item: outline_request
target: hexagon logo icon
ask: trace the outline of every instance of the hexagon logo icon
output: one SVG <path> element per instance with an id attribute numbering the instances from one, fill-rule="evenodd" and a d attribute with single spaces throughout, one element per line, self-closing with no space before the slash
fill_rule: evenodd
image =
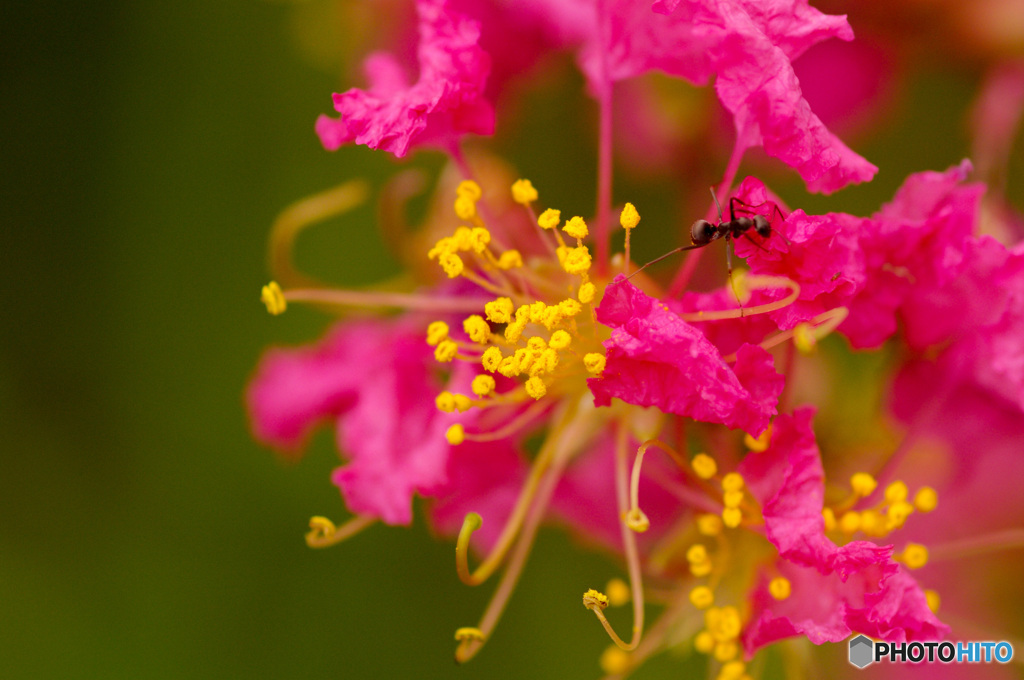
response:
<path id="1" fill-rule="evenodd" d="M 862 669 L 873 662 L 873 643 L 870 639 L 863 635 L 859 635 L 849 641 L 849 662 L 858 668 Z"/>

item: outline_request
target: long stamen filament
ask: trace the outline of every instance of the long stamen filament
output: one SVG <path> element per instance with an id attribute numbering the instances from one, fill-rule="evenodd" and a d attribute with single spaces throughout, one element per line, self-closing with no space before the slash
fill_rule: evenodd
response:
<path id="1" fill-rule="evenodd" d="M 750 275 L 745 278 L 744 285 L 750 289 L 777 288 L 786 288 L 791 292 L 784 298 L 777 301 L 763 304 L 748 308 L 739 308 L 727 310 L 719 310 L 703 311 L 680 314 L 680 318 L 688 322 L 707 321 L 731 319 L 767 313 L 781 309 L 791 304 L 799 297 L 800 287 L 798 283 L 783 277 Z"/>
<path id="2" fill-rule="evenodd" d="M 1008 550 L 1024 548 L 1024 526 L 939 544 L 929 548 L 929 561 L 956 559 L 969 557 Z"/>
<path id="3" fill-rule="evenodd" d="M 357 534 L 375 523 L 378 518 L 360 515 L 351 519 L 339 527 L 335 527 L 333 523 L 322 517 L 315 517 L 310 520 L 310 531 L 305 536 L 307 545 L 312 548 L 326 548 L 340 543 Z"/>
<path id="4" fill-rule="evenodd" d="M 451 312 L 458 313 L 478 310 L 486 302 L 486 298 L 479 299 L 408 294 L 308 288 L 284 290 L 284 298 L 290 302 L 298 302 L 319 303 L 347 307 L 383 307 L 435 312 Z"/>

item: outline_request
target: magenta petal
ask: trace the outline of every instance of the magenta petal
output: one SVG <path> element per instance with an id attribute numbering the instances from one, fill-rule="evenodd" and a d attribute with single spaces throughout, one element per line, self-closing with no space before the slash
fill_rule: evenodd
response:
<path id="1" fill-rule="evenodd" d="M 659 407 L 664 412 L 687 416 L 701 421 L 720 423 L 757 435 L 765 429 L 774 413 L 785 380 L 774 371 L 771 355 L 758 346 L 745 345 L 738 350 L 736 364 L 731 368 L 704 335 L 657 300 L 649 297 L 629 282 L 619 278 L 607 288 L 597 312 L 598 320 L 612 329 L 611 338 L 605 342 L 607 364 L 602 377 L 587 380 L 598 406 L 608 405 L 613 396 L 636 405 Z"/>
<path id="2" fill-rule="evenodd" d="M 316 131 L 326 149 L 333 150 L 347 143 L 362 144 L 403 157 L 413 145 L 428 145 L 451 148 L 464 133 L 488 135 L 494 131 L 494 114 L 491 105 L 482 98 L 490 66 L 489 56 L 478 46 L 480 34 L 479 23 L 448 9 L 446 0 L 416 0 L 421 30 L 418 57 L 420 73 L 418 82 L 408 87 L 401 67 L 393 57 L 381 54 L 372 55 L 364 64 L 370 84 L 369 90 L 352 89 L 334 96 L 334 107 L 341 115 L 340 120 L 322 116 L 316 122 Z"/>

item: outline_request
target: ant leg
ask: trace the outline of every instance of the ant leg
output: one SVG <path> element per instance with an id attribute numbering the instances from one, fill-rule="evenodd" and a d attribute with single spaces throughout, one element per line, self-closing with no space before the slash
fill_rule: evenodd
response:
<path id="1" fill-rule="evenodd" d="M 742 235 L 745 237 L 754 245 L 758 248 L 765 252 L 770 252 L 766 248 L 755 240 L 751 238 L 749 233 L 746 232 Z"/>
<path id="2" fill-rule="evenodd" d="M 730 286 L 739 305 L 741 318 L 746 314 L 743 306 L 743 301 L 735 285 L 735 281 L 732 274 L 732 254 L 733 246 L 732 239 L 726 236 L 726 253 L 728 277 Z"/>
<path id="3" fill-rule="evenodd" d="M 628 280 L 648 267 L 673 255 L 678 253 L 691 250 L 705 246 L 706 244 L 695 244 L 693 245 L 679 247 L 668 252 L 646 263 L 624 278 L 623 280 Z"/>

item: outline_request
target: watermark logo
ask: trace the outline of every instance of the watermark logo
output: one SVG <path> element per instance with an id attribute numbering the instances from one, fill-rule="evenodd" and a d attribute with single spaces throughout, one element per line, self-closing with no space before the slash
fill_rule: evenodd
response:
<path id="1" fill-rule="evenodd" d="M 848 641 L 848 658 L 850 663 L 860 669 L 876 662 L 901 663 L 991 663 L 995 662 L 1003 664 L 1007 663 L 1013 658 L 1014 648 L 1009 642 L 1003 641 L 913 642 L 903 643 L 874 641 L 863 635 L 858 635 Z"/>

